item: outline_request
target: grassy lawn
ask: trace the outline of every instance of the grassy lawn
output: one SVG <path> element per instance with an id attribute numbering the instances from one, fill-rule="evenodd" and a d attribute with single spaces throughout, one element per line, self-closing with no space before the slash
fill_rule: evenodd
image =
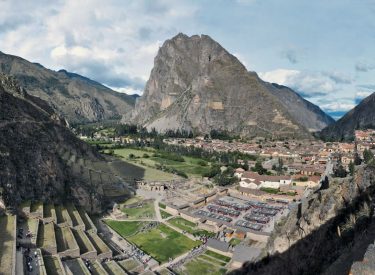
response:
<path id="1" fill-rule="evenodd" d="M 228 262 L 232 259 L 228 257 L 214 252 L 209 250 L 207 250 L 204 254 L 212 257 L 225 262 Z"/>
<path id="2" fill-rule="evenodd" d="M 162 210 L 160 210 L 161 216 L 164 220 L 165 219 L 171 217 L 172 215 Z"/>
<path id="3" fill-rule="evenodd" d="M 215 258 L 213 258 L 207 255 L 201 255 L 197 257 L 197 259 L 201 259 L 207 261 L 216 265 L 223 266 L 227 265 L 226 264 L 225 262 L 220 261 Z"/>
<path id="4" fill-rule="evenodd" d="M 178 273 L 178 274 L 191 275 L 204 274 L 221 275 L 226 273 L 226 269 L 219 267 L 215 265 L 199 259 L 193 259 L 195 260 L 190 261 L 184 265 Z"/>
<path id="5" fill-rule="evenodd" d="M 128 221 L 130 222 L 125 221 L 105 220 L 104 221 L 104 222 L 119 234 L 123 237 L 125 238 L 129 236 L 134 235 L 144 223 L 142 222 L 136 222 Z"/>
<path id="6" fill-rule="evenodd" d="M 205 231 L 207 230 L 198 229 L 196 224 L 180 217 L 176 217 L 169 220 L 168 222 L 172 225 L 193 235 L 199 235 L 214 236 L 215 234 L 211 232 Z"/>
<path id="7" fill-rule="evenodd" d="M 155 215 L 154 202 L 148 202 L 139 207 L 134 208 L 130 208 L 122 207 L 121 210 L 123 213 L 127 214 L 129 219 L 151 218 L 153 218 Z"/>
<path id="8" fill-rule="evenodd" d="M 201 243 L 200 241 L 194 241 L 183 235 L 166 226 L 166 225 L 161 224 L 156 228 L 150 230 L 150 231 L 137 234 L 128 238 L 128 239 L 154 258 L 158 261 L 162 263 L 167 262 L 170 258 L 174 258 L 182 254 L 187 252 Z"/>
<path id="9" fill-rule="evenodd" d="M 187 220 L 184 219 L 180 217 L 177 217 L 167 221 L 174 226 L 191 234 L 193 234 L 195 230 L 194 229 L 196 226 L 196 224 Z"/>
<path id="10" fill-rule="evenodd" d="M 163 165 L 169 168 L 173 168 L 179 171 L 185 172 L 189 177 L 201 177 L 203 173 L 207 172 L 210 168 L 209 163 L 205 162 L 198 158 L 188 157 L 183 156 L 184 161 L 177 161 L 161 157 L 162 156 L 153 156 L 155 150 L 153 151 L 140 150 L 136 149 L 125 148 L 123 149 L 118 149 L 114 150 L 115 154 L 122 157 L 133 164 L 140 165 L 146 169 L 145 178 L 155 173 L 153 167 L 156 167 L 158 165 Z M 130 153 L 136 157 L 134 158 L 129 158 Z M 158 170 L 156 171 L 163 172 Z"/>

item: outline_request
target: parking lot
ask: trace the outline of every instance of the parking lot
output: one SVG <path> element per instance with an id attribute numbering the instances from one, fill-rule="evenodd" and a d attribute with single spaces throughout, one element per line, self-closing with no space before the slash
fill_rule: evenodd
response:
<path id="1" fill-rule="evenodd" d="M 274 227 L 275 221 L 279 220 L 282 216 L 287 214 L 288 210 L 287 206 L 282 204 L 257 201 L 255 200 L 244 200 L 228 196 L 224 196 L 216 199 L 203 207 L 193 212 L 196 215 L 202 217 L 206 217 L 207 219 L 215 221 L 219 223 L 226 223 L 236 227 L 258 231 L 263 232 L 272 232 Z"/>

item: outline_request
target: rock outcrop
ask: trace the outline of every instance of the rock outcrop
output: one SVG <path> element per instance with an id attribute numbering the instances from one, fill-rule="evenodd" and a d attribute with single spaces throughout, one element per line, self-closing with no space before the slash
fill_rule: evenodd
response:
<path id="1" fill-rule="evenodd" d="M 105 170 L 110 170 L 104 158 L 90 146 L 80 140 L 66 127 L 65 120 L 60 118 L 48 104 L 39 98 L 30 95 L 18 85 L 14 78 L 0 74 L 0 195 L 7 206 L 16 206 L 24 200 L 35 200 L 55 202 L 60 202 L 66 200 L 74 200 L 90 211 L 94 212 L 101 211 L 105 205 L 106 200 L 113 196 L 130 195 L 126 185 Z"/>
<path id="2" fill-rule="evenodd" d="M 361 101 L 355 108 L 351 110 L 340 119 L 336 122 L 328 126 L 321 131 L 321 137 L 327 140 L 349 140 L 354 138 L 354 131 L 358 129 L 375 128 L 375 92 L 369 96 Z"/>
<path id="3" fill-rule="evenodd" d="M 120 120 L 123 115 L 129 112 L 133 109 L 135 102 L 135 97 L 125 94 L 116 92 L 96 82 L 82 76 L 62 70 L 57 72 L 45 68 L 38 64 L 32 63 L 19 57 L 5 54 L 0 51 L 0 73 L 14 76 L 22 87 L 26 88 L 29 94 L 41 98 L 50 104 L 56 112 L 63 116 L 70 123 L 80 123 L 93 122 L 107 120 Z"/>
<path id="4" fill-rule="evenodd" d="M 330 117 L 323 113 L 319 108 L 308 102 L 288 88 L 264 82 L 253 72 L 248 72 L 238 59 L 229 53 L 215 41 L 206 35 L 196 35 L 189 37 L 183 34 L 179 34 L 173 38 L 166 41 L 160 49 L 155 59 L 152 71 L 143 95 L 137 100 L 135 109 L 131 116 L 124 116 L 124 122 L 134 122 L 150 129 L 154 128 L 159 131 L 182 129 L 199 133 L 208 133 L 214 129 L 250 137 L 254 136 L 287 137 L 309 137 L 309 129 L 313 131 L 319 130 L 333 121 Z"/>

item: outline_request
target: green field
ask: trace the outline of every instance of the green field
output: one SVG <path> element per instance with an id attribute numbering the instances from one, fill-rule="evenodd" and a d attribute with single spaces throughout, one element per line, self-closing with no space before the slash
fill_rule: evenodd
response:
<path id="1" fill-rule="evenodd" d="M 154 218 L 155 214 L 154 206 L 153 202 L 148 202 L 139 207 L 133 208 L 122 208 L 121 211 L 127 215 L 129 219 L 135 219 L 150 218 Z"/>
<path id="2" fill-rule="evenodd" d="M 172 215 L 162 210 L 160 210 L 161 216 L 163 219 L 166 219 L 172 216 Z"/>
<path id="3" fill-rule="evenodd" d="M 206 231 L 207 230 L 198 229 L 196 224 L 180 217 L 176 217 L 171 219 L 167 222 L 174 226 L 189 233 L 193 235 L 201 235 L 212 236 L 215 234 L 214 233 Z"/>
<path id="4" fill-rule="evenodd" d="M 225 274 L 227 270 L 224 268 L 213 263 L 208 262 L 203 259 L 201 259 L 197 258 L 187 263 L 182 267 L 178 270 L 178 274 L 191 275 L 205 274 L 220 275 Z"/>
<path id="5" fill-rule="evenodd" d="M 207 172 L 210 168 L 210 166 L 205 162 L 198 158 L 188 157 L 183 156 L 184 161 L 177 161 L 166 158 L 159 156 L 153 156 L 155 149 L 142 150 L 126 148 L 124 149 L 118 149 L 114 150 L 115 154 L 134 164 L 142 166 L 146 170 L 145 175 L 145 179 L 156 179 L 149 177 L 156 176 L 162 176 L 160 175 L 155 175 L 156 172 L 152 170 L 171 175 L 173 179 L 173 175 L 156 169 L 156 167 L 162 165 L 167 167 L 172 168 L 185 173 L 190 177 L 201 177 L 203 173 Z M 133 159 L 129 157 L 131 154 L 135 156 Z M 208 165 L 202 167 L 202 162 Z"/>
<path id="6" fill-rule="evenodd" d="M 209 250 L 208 249 L 205 253 L 205 255 L 207 255 L 221 261 L 228 262 L 232 259 L 231 258 L 220 254 L 214 252 Z"/>
<path id="7" fill-rule="evenodd" d="M 125 221 L 105 220 L 104 221 L 104 222 L 119 234 L 123 237 L 125 238 L 129 236 L 134 235 L 141 227 L 144 223 L 143 222 Z"/>
<path id="8" fill-rule="evenodd" d="M 161 224 L 156 228 L 150 230 L 150 231 L 137 234 L 127 238 L 130 241 L 135 244 L 141 249 L 150 255 L 158 261 L 162 263 L 167 262 L 170 258 L 174 258 L 182 254 L 187 252 L 201 243 L 200 241 L 194 241 L 183 235 L 166 226 L 166 225 Z"/>

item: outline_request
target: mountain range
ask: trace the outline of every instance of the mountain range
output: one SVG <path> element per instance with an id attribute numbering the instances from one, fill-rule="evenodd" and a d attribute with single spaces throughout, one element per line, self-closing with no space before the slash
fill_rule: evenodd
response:
<path id="1" fill-rule="evenodd" d="M 190 37 L 181 33 L 163 43 L 154 61 L 154 67 L 141 97 L 119 93 L 99 83 L 80 75 L 63 70 L 57 71 L 50 70 L 39 64 L 32 63 L 22 58 L 0 52 L 0 72 L 14 77 L 30 94 L 46 101 L 56 113 L 63 117 L 71 124 L 81 124 L 93 122 L 118 121 L 143 126 L 150 130 L 154 128 L 160 132 L 180 129 L 202 134 L 217 130 L 248 137 L 260 136 L 279 137 L 311 137 L 311 132 L 319 131 L 335 121 L 317 106 L 306 100 L 290 88 L 261 80 L 255 72 L 249 72 L 241 62 L 210 37 L 206 35 L 194 35 Z"/>
<path id="2" fill-rule="evenodd" d="M 0 52 L 0 73 L 11 75 L 17 80 L 19 84 L 27 90 L 30 95 L 36 96 L 48 102 L 52 108 L 66 119 L 70 123 L 77 124 L 115 119 L 119 120 L 121 116 L 131 111 L 135 102 L 135 97 L 130 95 L 116 92 L 105 86 L 99 83 L 82 76 L 62 70 L 58 72 L 44 68 L 42 65 L 30 62 L 22 58 Z"/>
<path id="3" fill-rule="evenodd" d="M 198 133 L 208 133 L 213 129 L 248 137 L 261 136 L 284 137 L 310 137 L 310 132 L 318 131 L 335 121 L 324 113 L 321 109 L 304 99 L 291 89 L 283 86 L 262 81 L 255 72 L 249 72 L 243 64 L 209 36 L 205 35 L 194 35 L 190 37 L 181 33 L 171 39 L 166 41 L 159 50 L 154 62 L 154 66 L 142 96 L 137 100 L 134 111 L 125 115 L 123 121 L 138 124 L 150 129 L 154 128 L 160 132 L 181 129 Z"/>

